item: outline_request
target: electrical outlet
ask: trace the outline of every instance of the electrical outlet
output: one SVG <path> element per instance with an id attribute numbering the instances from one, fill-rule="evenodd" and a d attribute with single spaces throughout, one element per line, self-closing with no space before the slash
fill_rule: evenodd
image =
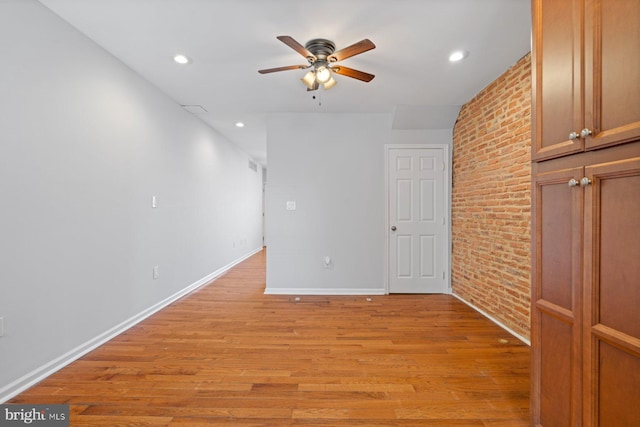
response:
<path id="1" fill-rule="evenodd" d="M 159 266 L 154 266 L 153 269 L 153 279 L 155 280 L 159 278 Z"/>
<path id="2" fill-rule="evenodd" d="M 155 196 L 152 196 L 152 208 L 157 208 L 158 205 L 157 200 L 157 196 L 153 195 Z"/>

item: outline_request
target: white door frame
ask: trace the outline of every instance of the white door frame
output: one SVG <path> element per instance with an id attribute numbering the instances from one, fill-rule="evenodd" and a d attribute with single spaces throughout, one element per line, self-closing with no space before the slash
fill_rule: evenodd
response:
<path id="1" fill-rule="evenodd" d="M 447 228 L 446 235 L 447 259 L 445 268 L 446 274 L 446 293 L 451 294 L 451 204 L 452 182 L 452 161 L 451 148 L 449 144 L 384 144 L 385 195 L 385 250 L 384 273 L 384 281 L 385 295 L 390 293 L 389 275 L 390 273 L 390 226 L 391 228 L 389 213 L 390 200 L 389 181 L 389 154 L 391 149 L 418 149 L 422 148 L 437 149 L 442 149 L 445 158 L 444 191 L 444 197 L 446 201 L 446 216 L 447 220 L 446 227 Z"/>

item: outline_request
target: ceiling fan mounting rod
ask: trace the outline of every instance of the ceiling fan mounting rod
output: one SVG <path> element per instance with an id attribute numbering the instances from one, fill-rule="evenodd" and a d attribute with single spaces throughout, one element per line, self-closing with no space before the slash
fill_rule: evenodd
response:
<path id="1" fill-rule="evenodd" d="M 326 67 L 327 68 L 332 69 L 327 60 L 323 59 L 319 59 L 310 64 L 310 68 L 312 65 L 315 71 L 316 70 L 322 67 Z"/>

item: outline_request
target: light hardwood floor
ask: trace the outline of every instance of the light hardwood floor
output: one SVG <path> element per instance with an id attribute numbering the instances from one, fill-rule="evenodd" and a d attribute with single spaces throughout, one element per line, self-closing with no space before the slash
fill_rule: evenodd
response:
<path id="1" fill-rule="evenodd" d="M 187 296 L 12 399 L 11 403 L 69 403 L 71 407 L 71 426 L 307 426 L 529 426 L 529 348 L 450 295 L 330 296 L 264 296 L 266 252 L 262 251 L 245 261 L 217 280 Z"/>

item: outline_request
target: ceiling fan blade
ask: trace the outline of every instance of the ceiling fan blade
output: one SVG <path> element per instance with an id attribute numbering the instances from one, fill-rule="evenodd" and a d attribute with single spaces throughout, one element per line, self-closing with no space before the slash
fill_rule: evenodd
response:
<path id="1" fill-rule="evenodd" d="M 299 69 L 305 69 L 310 67 L 306 65 L 294 65 L 292 66 L 287 66 L 274 68 L 258 70 L 259 74 L 265 74 L 275 72 L 290 70 Z"/>
<path id="2" fill-rule="evenodd" d="M 351 45 L 336 52 L 329 56 L 328 60 L 331 62 L 335 62 L 340 61 L 367 51 L 376 48 L 375 44 L 368 39 L 364 39 Z"/>
<path id="3" fill-rule="evenodd" d="M 316 59 L 315 55 L 314 55 L 298 42 L 290 36 L 278 36 L 277 39 L 281 41 L 285 44 L 293 49 L 304 57 L 308 59 L 310 58 L 314 60 Z"/>
<path id="4" fill-rule="evenodd" d="M 350 68 L 342 66 L 335 66 L 330 69 L 338 74 L 357 79 L 366 82 L 370 82 L 375 76 L 375 75 L 364 72 Z"/>

